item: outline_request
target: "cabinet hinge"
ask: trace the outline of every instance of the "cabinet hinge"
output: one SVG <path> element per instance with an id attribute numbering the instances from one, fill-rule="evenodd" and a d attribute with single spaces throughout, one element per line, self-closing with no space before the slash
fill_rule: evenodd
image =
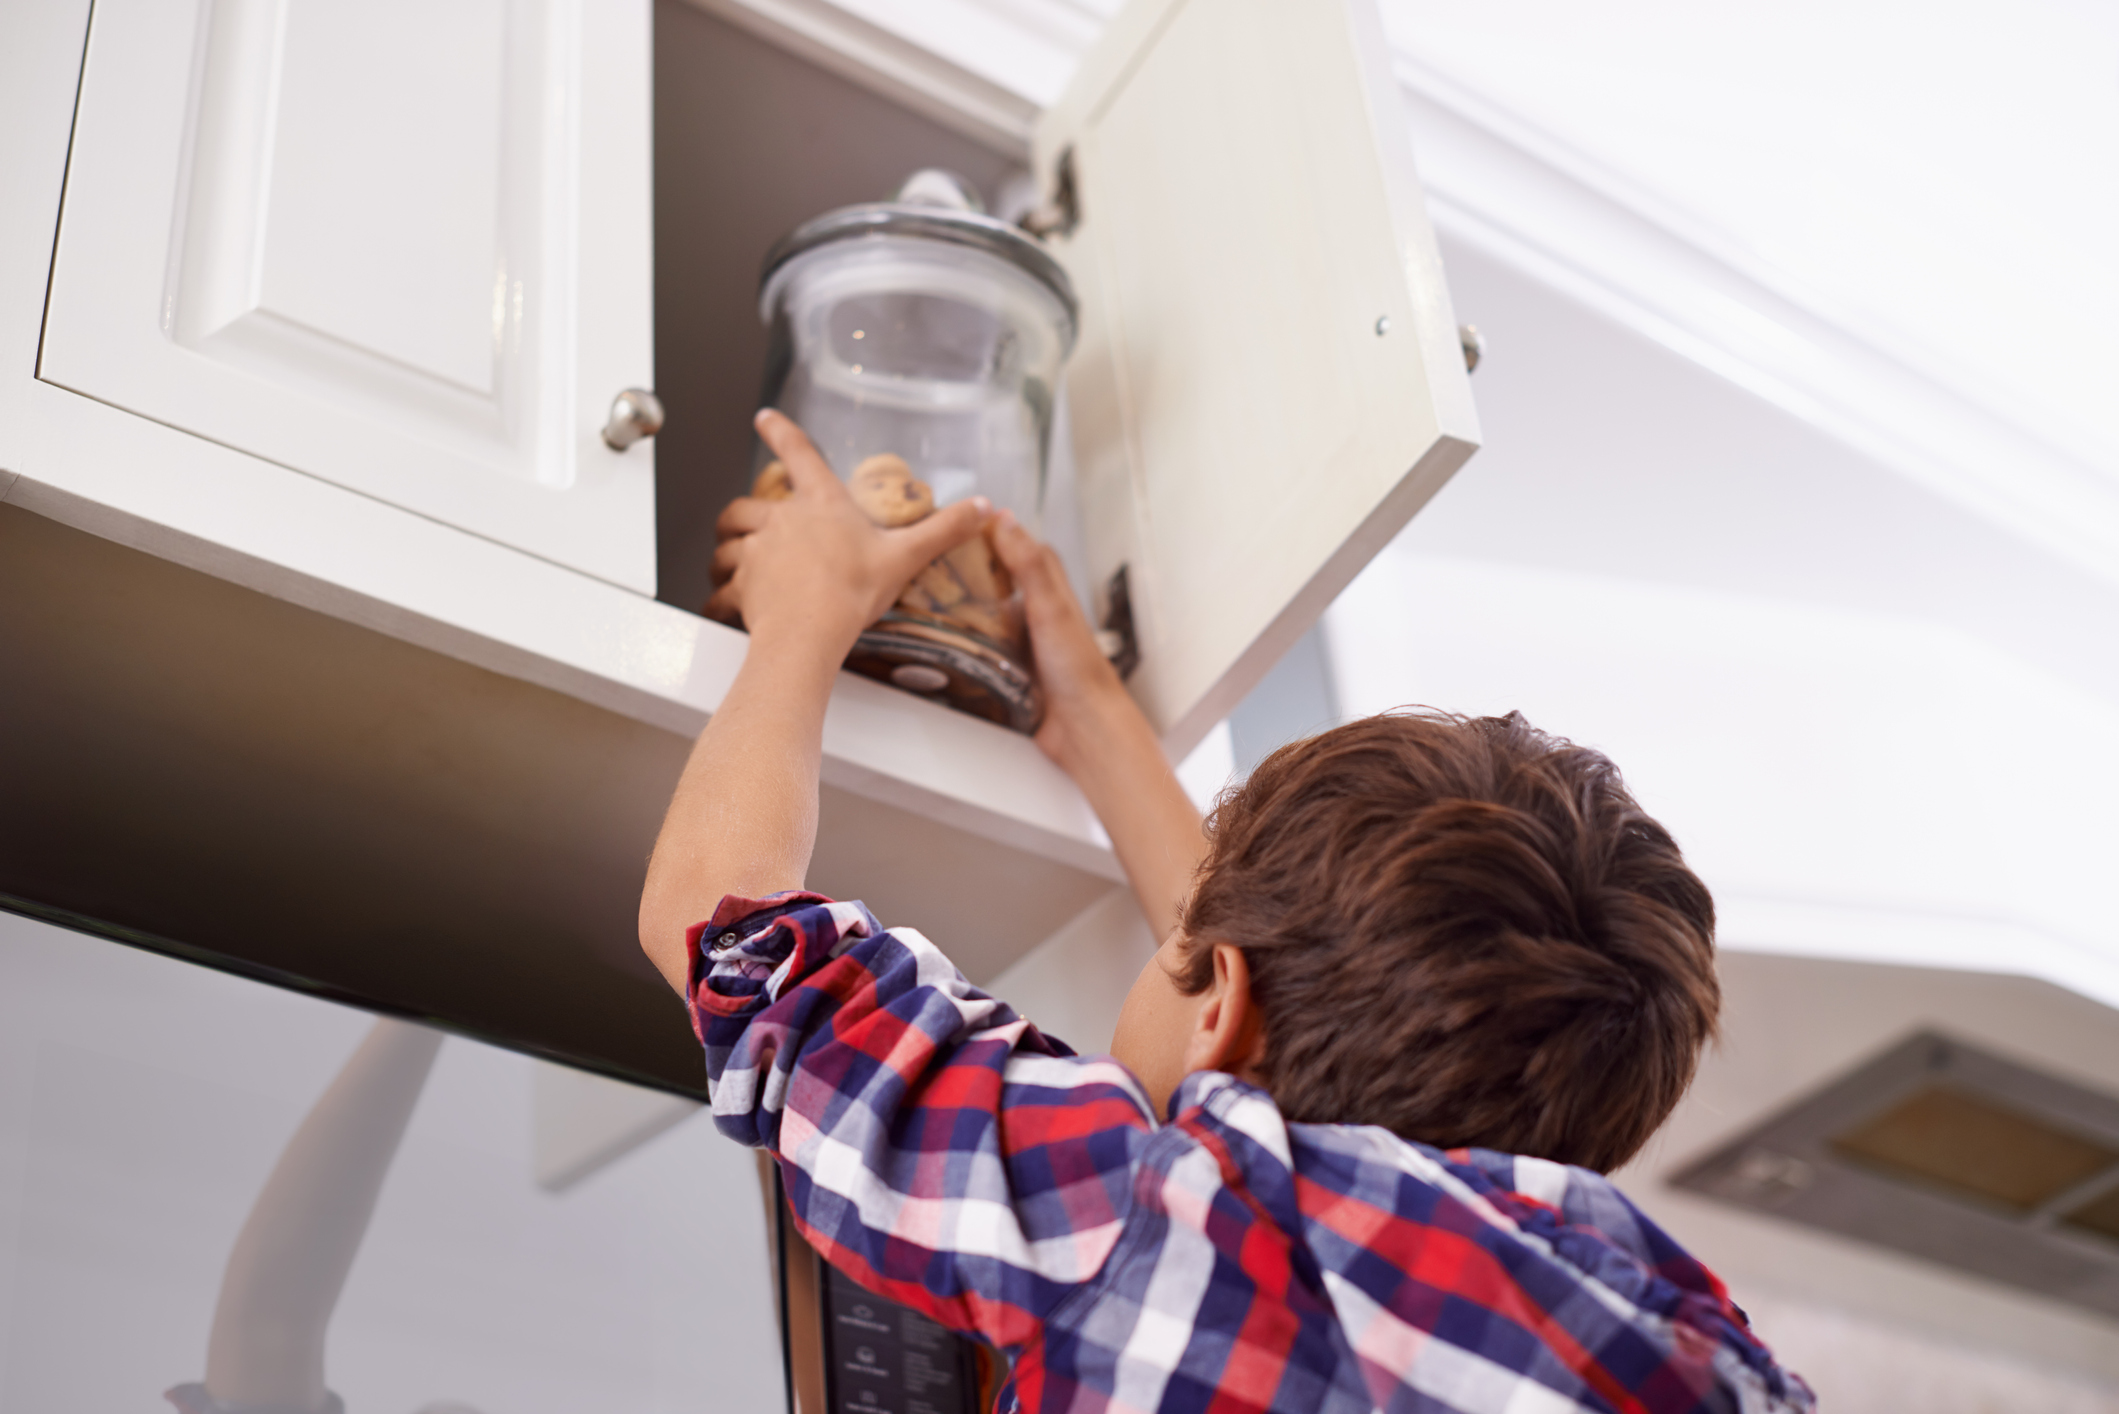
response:
<path id="1" fill-rule="evenodd" d="M 1053 236 L 1070 236 L 1079 223 L 1080 215 L 1076 182 L 1074 149 L 1070 146 L 1061 152 L 1055 167 L 1054 187 L 1046 203 L 1023 215 L 1018 223 L 1022 229 L 1041 239 Z"/>
<path id="2" fill-rule="evenodd" d="M 1129 587 L 1128 566 L 1122 564 L 1108 581 L 1104 596 L 1105 604 L 1100 630 L 1097 635 L 1098 644 L 1123 681 L 1137 668 L 1141 657 L 1138 645 Z"/>

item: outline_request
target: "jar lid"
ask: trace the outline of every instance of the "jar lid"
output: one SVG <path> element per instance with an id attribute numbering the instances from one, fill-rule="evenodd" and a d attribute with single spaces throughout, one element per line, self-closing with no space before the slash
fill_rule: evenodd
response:
<path id="1" fill-rule="evenodd" d="M 896 201 L 859 204 L 833 210 L 802 224 L 770 248 L 760 276 L 761 292 L 780 268 L 801 254 L 835 242 L 879 236 L 913 237 L 975 248 L 1012 264 L 1042 283 L 1061 302 L 1071 326 L 1079 327 L 1078 301 L 1066 271 L 1038 240 L 1015 226 L 972 208 L 968 191 L 964 202 L 934 200 L 928 178 L 942 178 L 945 174 L 922 172 L 910 179 Z"/>

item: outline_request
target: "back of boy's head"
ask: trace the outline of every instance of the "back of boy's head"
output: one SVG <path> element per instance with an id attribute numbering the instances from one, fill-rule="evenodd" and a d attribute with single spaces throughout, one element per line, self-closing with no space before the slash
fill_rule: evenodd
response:
<path id="1" fill-rule="evenodd" d="M 1538 731 L 1522 719 L 1403 713 L 1359 720 L 1273 753 L 1219 803 L 1209 822 L 1210 849 L 1183 920 L 1189 943 L 1178 985 L 1195 995 L 1212 980 L 1212 941 L 1227 940 L 1243 950 L 1266 1033 L 1260 1079 L 1290 1121 L 1374 1124 L 1439 1148 L 1484 1147 L 1610 1171 L 1637 1152 L 1683 1095 L 1718 1012 L 1711 898 L 1666 831 L 1635 804 L 1608 757 Z"/>

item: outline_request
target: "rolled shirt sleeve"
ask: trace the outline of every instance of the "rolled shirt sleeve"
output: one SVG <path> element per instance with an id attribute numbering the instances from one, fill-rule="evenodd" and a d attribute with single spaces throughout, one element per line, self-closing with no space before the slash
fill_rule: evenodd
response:
<path id="1" fill-rule="evenodd" d="M 1028 1342 L 1047 1311 L 1102 1270 L 1126 1224 L 1136 1157 L 1157 1124 L 1138 1082 L 1113 1059 L 1081 1057 L 969 983 L 934 944 L 912 929 L 882 929 L 863 905 L 795 892 L 761 900 L 730 897 L 688 935 L 690 1011 L 707 1057 L 715 1124 L 727 1135 L 779 1157 L 797 1226 L 826 1259 L 871 1290 L 1005 1349 Z"/>

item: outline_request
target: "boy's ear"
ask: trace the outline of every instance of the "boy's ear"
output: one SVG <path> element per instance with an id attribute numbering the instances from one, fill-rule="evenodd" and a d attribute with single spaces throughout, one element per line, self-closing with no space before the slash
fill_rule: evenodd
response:
<path id="1" fill-rule="evenodd" d="M 1199 1008 L 1185 1055 L 1185 1071 L 1219 1070 L 1246 1079 L 1254 1079 L 1263 1056 L 1264 1022 L 1252 997 L 1248 964 L 1240 948 L 1229 942 L 1213 943 L 1214 977 Z"/>

